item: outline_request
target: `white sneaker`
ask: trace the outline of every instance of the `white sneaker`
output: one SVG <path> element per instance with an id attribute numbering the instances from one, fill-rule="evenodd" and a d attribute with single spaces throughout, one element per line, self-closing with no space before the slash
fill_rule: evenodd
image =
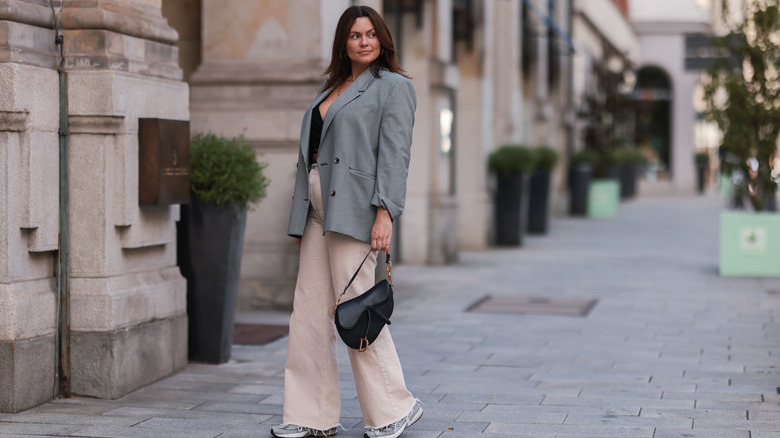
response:
<path id="1" fill-rule="evenodd" d="M 292 438 L 315 437 L 321 436 L 326 437 L 336 435 L 338 428 L 336 427 L 326 430 L 320 430 L 286 423 L 274 427 L 270 430 L 273 436 L 279 438 Z"/>
<path id="2" fill-rule="evenodd" d="M 379 429 L 368 429 L 364 435 L 365 438 L 397 438 L 403 433 L 406 428 L 412 425 L 420 419 L 423 414 L 423 410 L 418 399 L 410 412 L 403 418 L 389 425 Z"/>

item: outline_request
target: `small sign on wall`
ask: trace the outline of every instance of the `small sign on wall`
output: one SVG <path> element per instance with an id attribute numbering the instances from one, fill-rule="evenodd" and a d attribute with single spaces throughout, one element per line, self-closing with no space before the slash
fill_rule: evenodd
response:
<path id="1" fill-rule="evenodd" d="M 141 118 L 139 122 L 139 204 L 144 205 L 157 205 L 188 204 L 190 195 L 190 161 L 189 150 L 190 142 L 189 121 L 182 121 L 147 118 Z"/>

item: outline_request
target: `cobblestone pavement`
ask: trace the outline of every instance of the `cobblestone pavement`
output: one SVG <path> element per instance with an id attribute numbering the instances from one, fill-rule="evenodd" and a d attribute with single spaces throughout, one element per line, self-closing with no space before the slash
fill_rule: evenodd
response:
<path id="1" fill-rule="evenodd" d="M 717 275 L 719 200 L 713 197 L 640 199 L 622 204 L 618 217 L 610 220 L 555 219 L 548 236 L 528 238 L 523 248 L 462 253 L 458 265 L 442 267 L 399 266 L 393 269 L 397 302 L 392 328 L 410 389 L 424 402 L 425 416 L 404 437 L 512 437 L 753 438 L 780 437 L 780 321 L 780 279 L 722 278 Z M 266 437 L 270 426 L 280 422 L 286 338 L 261 347 L 235 346 L 231 362 L 218 366 L 191 364 L 184 371 L 117 400 L 72 399 L 55 401 L 17 415 L 0 414 L 0 436 L 163 437 Z M 598 300 L 587 316 L 552 316 L 466 312 L 469 307 L 487 294 L 525 298 L 538 305 L 561 298 L 562 304 Z M 360 411 L 345 351 L 340 351 L 344 430 L 338 436 L 362 437 Z M 512 304 L 502 303 L 498 310 L 513 310 Z"/>

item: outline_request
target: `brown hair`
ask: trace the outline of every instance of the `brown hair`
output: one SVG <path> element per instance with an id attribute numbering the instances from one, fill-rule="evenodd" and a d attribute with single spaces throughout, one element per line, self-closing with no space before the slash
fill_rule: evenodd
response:
<path id="1" fill-rule="evenodd" d="M 327 89 L 343 82 L 352 74 L 350 57 L 343 55 L 350 31 L 357 18 L 366 17 L 371 21 L 380 44 L 381 51 L 379 57 L 371 63 L 369 67 L 375 77 L 379 77 L 379 70 L 383 69 L 401 74 L 408 77 L 400 66 L 395 46 L 389 29 L 380 14 L 370 7 L 366 6 L 352 6 L 344 11 L 337 24 L 332 48 L 331 61 L 324 74 L 329 76 L 323 89 Z"/>

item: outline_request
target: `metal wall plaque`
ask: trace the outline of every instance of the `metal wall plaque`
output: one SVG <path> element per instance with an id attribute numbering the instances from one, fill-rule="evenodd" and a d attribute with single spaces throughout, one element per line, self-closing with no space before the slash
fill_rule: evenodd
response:
<path id="1" fill-rule="evenodd" d="M 188 204 L 190 197 L 190 155 L 189 150 L 190 142 L 189 121 L 183 121 L 147 118 L 140 118 L 139 123 L 139 203 L 143 205 L 155 205 Z"/>

